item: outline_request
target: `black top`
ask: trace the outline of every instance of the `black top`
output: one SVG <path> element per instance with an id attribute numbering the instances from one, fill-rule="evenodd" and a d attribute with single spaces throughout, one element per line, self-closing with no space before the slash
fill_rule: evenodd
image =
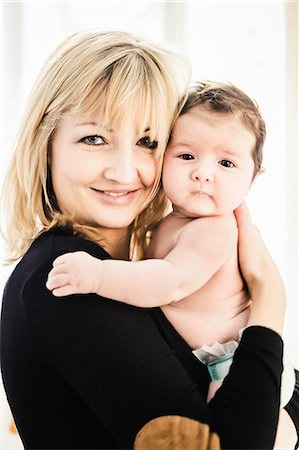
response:
<path id="1" fill-rule="evenodd" d="M 222 449 L 269 449 L 273 447 L 279 407 L 282 350 L 283 346 L 280 336 L 265 327 L 250 327 L 245 330 L 229 373 L 214 398 L 208 405 L 205 400 L 209 381 L 206 368 L 195 357 L 186 343 L 176 332 L 159 308 L 138 308 L 90 294 L 56 298 L 44 286 L 53 261 L 58 255 L 70 251 L 83 250 L 102 259 L 111 258 L 104 250 L 91 241 L 58 230 L 42 234 L 33 244 L 9 278 L 4 293 L 1 330 L 1 362 L 5 390 L 24 446 L 29 449 L 103 449 L 132 448 L 135 435 L 145 423 L 155 417 L 172 414 L 190 417 L 208 423 L 220 436 Z"/>

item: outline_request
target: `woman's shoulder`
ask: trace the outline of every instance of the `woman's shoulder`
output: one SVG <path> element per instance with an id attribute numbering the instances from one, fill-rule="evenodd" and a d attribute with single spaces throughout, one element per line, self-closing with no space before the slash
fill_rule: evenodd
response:
<path id="1" fill-rule="evenodd" d="M 75 234 L 66 229 L 61 228 L 57 228 L 42 233 L 37 237 L 25 255 L 24 258 L 40 256 L 40 257 L 44 256 L 50 258 L 55 258 L 61 254 L 72 251 L 85 251 L 99 258 L 110 258 L 109 254 L 100 246 L 96 243 L 80 235 Z"/>
<path id="2" fill-rule="evenodd" d="M 110 255 L 101 247 L 94 242 L 87 239 L 81 236 L 75 235 L 70 231 L 63 229 L 54 229 L 42 233 L 34 240 L 30 247 L 15 268 L 10 277 L 10 282 L 20 282 L 24 285 L 32 278 L 45 276 L 51 270 L 54 259 L 64 253 L 78 251 L 85 251 L 98 258 L 105 259 L 110 258 Z"/>

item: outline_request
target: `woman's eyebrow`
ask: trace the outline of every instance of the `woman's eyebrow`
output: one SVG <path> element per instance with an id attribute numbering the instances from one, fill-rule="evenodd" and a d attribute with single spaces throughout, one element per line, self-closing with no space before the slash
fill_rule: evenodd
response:
<path id="1" fill-rule="evenodd" d="M 89 121 L 91 122 L 84 122 L 75 124 L 76 128 L 78 126 L 91 125 L 95 126 L 98 124 L 95 122 Z"/>
<path id="2" fill-rule="evenodd" d="M 114 132 L 114 129 L 105 127 L 105 126 L 99 124 L 99 123 L 93 121 L 89 121 L 87 122 L 77 123 L 73 126 L 76 128 L 86 126 L 100 127 L 101 128 L 104 130 L 109 132 L 112 133 Z M 142 132 L 146 133 L 150 131 L 150 127 L 148 127 Z"/>
<path id="3" fill-rule="evenodd" d="M 105 126 L 101 125 L 100 124 L 93 121 L 89 122 L 78 123 L 74 125 L 75 127 L 92 126 L 97 127 L 101 127 L 101 128 L 110 132 L 113 132 L 113 129 L 107 128 Z"/>

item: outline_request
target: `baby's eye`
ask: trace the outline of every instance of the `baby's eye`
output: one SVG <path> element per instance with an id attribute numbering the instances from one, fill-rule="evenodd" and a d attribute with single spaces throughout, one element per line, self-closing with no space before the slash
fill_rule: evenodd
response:
<path id="1" fill-rule="evenodd" d="M 179 155 L 179 158 L 185 160 L 190 160 L 194 159 L 193 155 L 189 154 L 183 154 Z"/>
<path id="2" fill-rule="evenodd" d="M 235 166 L 234 163 L 228 160 L 222 159 L 224 160 L 220 160 L 219 163 L 221 165 L 225 167 L 226 167 L 230 168 Z"/>
<path id="3" fill-rule="evenodd" d="M 101 136 L 97 135 L 90 135 L 92 136 L 87 136 L 81 139 L 80 138 L 80 143 L 81 142 L 88 145 L 95 145 L 95 146 L 104 144 L 105 142 L 103 138 Z"/>
<path id="4" fill-rule="evenodd" d="M 148 148 L 149 149 L 156 149 L 158 145 L 158 141 L 154 140 L 151 140 L 149 136 L 143 136 L 137 143 L 137 145 Z"/>

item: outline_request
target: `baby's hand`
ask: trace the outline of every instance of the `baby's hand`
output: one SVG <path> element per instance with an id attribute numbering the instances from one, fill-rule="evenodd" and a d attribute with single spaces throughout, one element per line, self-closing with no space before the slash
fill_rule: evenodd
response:
<path id="1" fill-rule="evenodd" d="M 58 297 L 81 293 L 97 293 L 101 284 L 102 272 L 102 261 L 93 257 L 86 252 L 78 251 L 79 252 L 67 253 L 56 258 L 53 263 L 53 269 L 49 272 L 46 284 L 47 289 L 51 290 L 53 294 Z"/>

